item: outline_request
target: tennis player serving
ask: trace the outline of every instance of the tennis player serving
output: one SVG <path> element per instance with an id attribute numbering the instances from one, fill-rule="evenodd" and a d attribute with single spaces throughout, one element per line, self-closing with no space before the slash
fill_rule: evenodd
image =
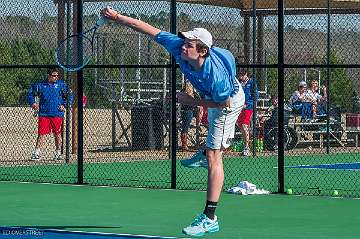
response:
<path id="1" fill-rule="evenodd" d="M 198 28 L 175 35 L 168 32 L 162 31 L 145 22 L 129 17 L 122 15 L 109 7 L 102 10 L 102 15 L 111 20 L 145 34 L 150 36 L 158 43 L 165 47 L 168 52 L 174 57 L 179 65 L 182 72 L 197 90 L 205 95 L 205 99 L 195 99 L 183 92 L 177 94 L 176 96 L 179 103 L 192 106 L 201 106 L 208 107 L 208 116 L 209 126 L 206 146 L 206 150 L 201 150 L 195 154 L 192 158 L 183 160 L 181 162 L 183 166 L 191 168 L 203 167 L 208 168 L 208 176 L 207 199 L 204 212 L 196 217 L 193 223 L 183 229 L 183 233 L 192 236 L 202 236 L 206 234 L 219 231 L 219 226 L 218 219 L 215 215 L 215 211 L 220 197 L 224 180 L 224 174 L 222 158 L 224 149 L 230 146 L 231 139 L 234 135 L 236 121 L 244 105 L 245 98 L 243 90 L 236 77 L 236 71 L 235 60 L 232 54 L 227 50 L 215 47 L 213 45 L 212 35 L 205 28 Z"/>

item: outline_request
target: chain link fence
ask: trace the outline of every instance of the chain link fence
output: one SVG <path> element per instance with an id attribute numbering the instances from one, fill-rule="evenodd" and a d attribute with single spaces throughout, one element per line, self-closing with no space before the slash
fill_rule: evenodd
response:
<path id="1" fill-rule="evenodd" d="M 77 74 L 62 72 L 62 78 L 71 88 L 76 100 L 66 110 L 62 128 L 62 161 L 53 161 L 54 141 L 53 135 L 48 135 L 41 151 L 40 161 L 30 160 L 37 136 L 37 117 L 26 100 L 28 91 L 32 84 L 41 80 L 46 80 L 48 68 L 55 67 L 54 51 L 58 43 L 67 36 L 76 32 L 76 17 L 77 5 L 70 1 L 47 2 L 38 7 L 36 1 L 23 3 L 4 0 L 0 17 L 0 99 L 1 135 L 0 180 L 64 183 L 82 183 L 98 185 L 206 190 L 208 171 L 183 169 L 178 161 L 189 157 L 204 146 L 207 128 L 206 111 L 196 108 L 192 109 L 193 116 L 187 135 L 187 147 L 183 147 L 184 140 L 181 135 L 183 106 L 177 105 L 176 109 L 171 108 L 172 92 L 181 90 L 185 80 L 180 71 L 176 71 L 176 80 L 172 76 L 172 67 L 169 54 L 151 39 L 130 29 L 111 22 L 99 29 L 95 38 L 95 51 L 89 66 L 83 70 L 83 100 L 77 97 Z M 246 180 L 272 192 L 282 191 L 279 187 L 279 170 L 284 172 L 284 188 L 292 188 L 296 194 L 330 195 L 332 190 L 338 190 L 342 196 L 355 197 L 360 196 L 359 173 L 360 98 L 359 63 L 359 3 L 354 2 L 341 4 L 330 1 L 330 13 L 325 2 L 317 3 L 307 0 L 300 4 L 293 1 L 285 1 L 283 41 L 284 55 L 284 64 L 279 64 L 279 41 L 277 7 L 277 1 L 260 1 L 254 8 L 251 1 L 230 2 L 222 1 L 205 1 L 201 4 L 193 4 L 186 1 L 177 1 L 176 21 L 177 31 L 184 31 L 197 27 L 204 27 L 212 33 L 215 45 L 230 50 L 236 58 L 238 71 L 247 69 L 256 82 L 259 94 L 251 125 L 251 156 L 242 156 L 243 139 L 240 128 L 237 127 L 233 146 L 226 151 L 224 159 L 225 175 L 224 190 Z M 125 1 L 103 2 L 83 1 L 83 30 L 93 26 L 101 9 L 109 5 L 125 14 L 147 22 L 164 31 L 169 31 L 173 14 L 170 1 Z M 324 99 L 316 104 L 306 101 L 308 112 L 295 107 L 290 100 L 295 91 L 305 90 L 299 86 L 302 81 L 309 87 L 316 82 L 319 87 L 314 90 Z M 285 110 L 279 114 L 284 116 L 284 137 L 278 140 L 278 113 L 271 98 L 276 99 L 279 91 L 283 91 Z M 79 119 L 79 99 L 83 104 L 83 125 L 78 125 Z M 284 69 L 284 84 L 279 80 L 278 69 Z M 171 145 L 175 143 L 178 150 L 173 154 Z M 79 126 L 84 136 L 78 140 Z M 172 110 L 176 111 L 177 118 L 172 120 Z M 79 154 L 83 161 L 83 167 L 79 166 Z M 284 168 L 279 167 L 280 160 L 284 160 Z M 277 152 L 284 149 L 284 158 Z"/>

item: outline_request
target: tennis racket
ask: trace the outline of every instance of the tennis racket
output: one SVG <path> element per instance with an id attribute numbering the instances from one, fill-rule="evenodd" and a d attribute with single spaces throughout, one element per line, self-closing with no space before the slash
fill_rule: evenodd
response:
<path id="1" fill-rule="evenodd" d="M 36 90 L 37 91 L 33 92 L 34 99 L 36 104 L 39 104 L 40 100 L 40 96 L 39 87 L 37 84 L 36 89 Z M 33 117 L 37 117 L 39 112 L 39 109 L 35 110 L 34 108 L 33 113 Z"/>
<path id="2" fill-rule="evenodd" d="M 33 110 L 33 117 L 37 117 L 38 116 L 39 110 Z M 36 96 L 35 99 L 35 103 L 37 103 L 37 105 L 39 101 L 39 97 Z"/>
<path id="3" fill-rule="evenodd" d="M 60 43 L 56 50 L 55 55 L 56 61 L 59 66 L 66 71 L 72 72 L 77 71 L 81 69 L 87 65 L 91 59 L 94 50 L 94 46 L 93 46 L 95 34 L 98 28 L 104 25 L 108 20 L 104 17 L 100 17 L 92 28 L 78 34 L 71 35 L 62 41 Z"/>

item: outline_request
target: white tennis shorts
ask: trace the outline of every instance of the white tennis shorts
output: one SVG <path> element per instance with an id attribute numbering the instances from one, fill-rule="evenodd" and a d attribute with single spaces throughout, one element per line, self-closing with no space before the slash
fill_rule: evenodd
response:
<path id="1" fill-rule="evenodd" d="M 241 111 L 244 107 L 245 101 L 245 96 L 241 85 L 239 91 L 237 94 L 230 98 L 230 107 L 221 109 L 222 108 L 208 108 L 208 120 L 209 126 L 207 139 L 206 144 L 207 148 L 214 149 L 228 148 L 231 144 L 232 139 L 234 138 L 235 130 L 235 125 L 238 117 Z"/>

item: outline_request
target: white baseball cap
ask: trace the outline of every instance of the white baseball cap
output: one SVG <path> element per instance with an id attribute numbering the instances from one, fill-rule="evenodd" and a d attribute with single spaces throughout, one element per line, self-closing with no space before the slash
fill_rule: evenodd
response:
<path id="1" fill-rule="evenodd" d="M 185 32 L 180 32 L 180 36 L 181 35 L 186 38 L 192 40 L 196 39 L 201 41 L 203 43 L 210 48 L 213 44 L 213 40 L 212 36 L 210 32 L 203 28 L 193 28 L 195 29 Z"/>
<path id="2" fill-rule="evenodd" d="M 299 84 L 299 86 L 306 87 L 307 85 L 308 84 L 304 81 L 301 81 Z"/>

